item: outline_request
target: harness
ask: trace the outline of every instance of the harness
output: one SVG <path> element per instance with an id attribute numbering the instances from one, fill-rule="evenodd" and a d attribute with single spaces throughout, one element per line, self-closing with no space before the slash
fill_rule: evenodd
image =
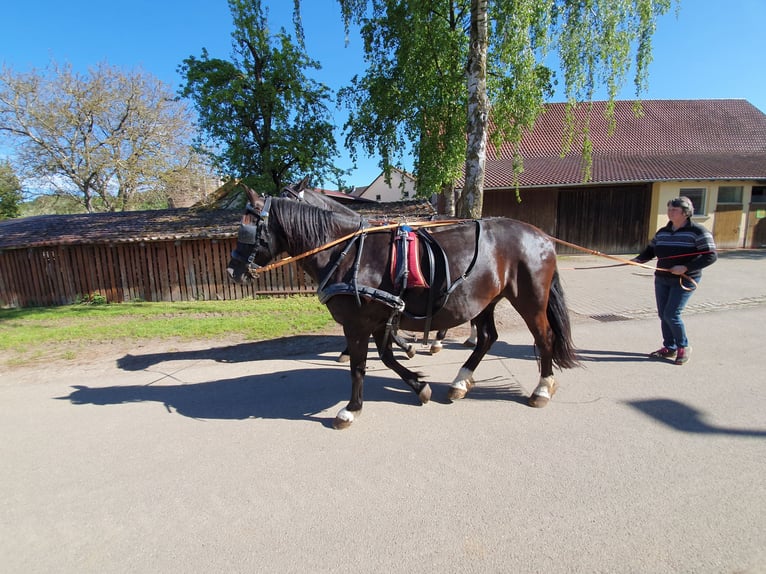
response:
<path id="1" fill-rule="evenodd" d="M 391 310 L 386 326 L 384 346 L 392 330 L 397 328 L 401 315 L 418 320 L 425 320 L 424 339 L 427 344 L 433 316 L 445 306 L 451 294 L 470 274 L 477 261 L 481 230 L 481 220 L 455 220 L 414 223 L 409 225 L 391 224 L 372 227 L 361 217 L 358 230 L 346 236 L 296 256 L 286 258 L 263 267 L 255 267 L 255 273 L 277 267 L 309 256 L 340 244 L 345 244 L 320 282 L 317 291 L 320 302 L 324 304 L 337 295 L 352 295 L 360 307 L 363 299 L 383 304 Z M 394 239 L 401 233 L 414 233 L 423 249 L 428 272 L 424 278 L 427 282 L 428 296 L 424 314 L 417 314 L 407 310 L 406 293 L 408 289 L 407 278 L 412 270 L 407 265 L 407 251 L 400 252 L 405 263 L 404 270 L 399 270 L 399 281 L 394 281 L 399 293 L 394 293 L 371 286 L 358 284 L 358 275 L 366 237 L 370 232 L 379 232 L 392 229 Z M 443 249 L 434 236 L 427 231 L 428 227 L 462 224 L 473 221 L 475 227 L 473 256 L 465 271 L 453 281 L 447 256 Z M 241 224 L 237 240 L 249 244 L 257 244 L 260 238 L 262 226 L 267 225 L 272 199 L 269 195 L 260 212 L 248 203 L 246 212 L 255 215 L 259 220 L 257 224 Z M 332 277 L 349 254 L 355 248 L 355 258 L 351 270 L 351 279 L 347 282 L 329 283 Z M 253 268 L 254 249 L 247 259 L 236 252 L 231 255 Z"/>

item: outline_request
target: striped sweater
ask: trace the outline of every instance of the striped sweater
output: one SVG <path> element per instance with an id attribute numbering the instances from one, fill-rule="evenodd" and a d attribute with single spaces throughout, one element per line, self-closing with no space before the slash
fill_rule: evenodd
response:
<path id="1" fill-rule="evenodd" d="M 659 229 L 654 237 L 643 251 L 634 260 L 643 263 L 657 257 L 658 261 L 656 275 L 664 275 L 668 273 L 662 269 L 668 269 L 676 265 L 685 265 L 688 270 L 686 274 L 693 279 L 701 278 L 701 270 L 715 262 L 717 258 L 716 247 L 711 233 L 704 227 L 689 220 L 684 226 L 673 232 L 671 221 L 664 227 Z"/>

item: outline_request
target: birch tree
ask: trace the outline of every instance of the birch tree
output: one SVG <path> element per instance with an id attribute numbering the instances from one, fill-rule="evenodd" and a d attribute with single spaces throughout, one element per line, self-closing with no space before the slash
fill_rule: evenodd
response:
<path id="1" fill-rule="evenodd" d="M 658 17 L 666 13 L 675 0 L 339 0 L 346 25 L 359 24 L 363 31 L 368 68 L 363 78 L 356 79 L 352 89 L 366 89 L 350 100 L 355 111 L 348 124 L 347 143 L 361 142 L 368 150 L 375 149 L 386 164 L 414 143 L 419 193 L 426 195 L 436 192 L 431 183 L 439 180 L 438 171 L 454 177 L 451 183 L 442 184 L 441 191 L 448 193 L 462 172 L 465 178 L 457 208 L 457 215 L 478 218 L 481 214 L 487 146 L 508 143 L 516 149 L 525 130 L 531 129 L 556 83 L 562 85 L 569 109 L 568 139 L 561 144 L 564 153 L 580 135 L 583 141 L 584 179 L 588 179 L 590 159 L 589 114 L 579 125 L 575 120 L 574 108 L 592 101 L 600 87 L 606 92 L 608 121 L 614 122 L 613 104 L 633 65 L 633 80 L 637 99 L 647 87 L 647 68 L 651 60 L 651 41 Z M 437 65 L 432 55 L 438 50 L 442 57 L 438 61 L 452 60 L 461 63 L 458 71 L 450 70 L 449 95 L 462 116 L 463 138 L 459 144 L 451 140 L 441 163 L 423 160 L 423 152 L 435 149 L 421 145 L 431 134 L 422 117 L 429 117 L 430 125 L 446 126 L 456 121 L 455 116 L 436 116 L 430 93 L 413 87 L 447 75 L 444 68 Z M 409 53 L 405 60 L 414 64 L 397 66 L 405 35 L 429 36 L 416 26 L 435 26 L 431 43 L 418 43 L 420 53 Z M 469 41 L 446 41 L 438 27 L 453 14 L 468 14 L 461 29 Z M 412 92 L 401 93 L 401 108 L 390 105 L 397 92 L 381 97 L 386 81 L 393 79 Z M 383 49 L 365 39 L 376 34 L 400 38 Z M 522 170 L 523 158 L 516 152 L 515 169 Z M 459 75 L 463 86 L 457 91 L 454 73 Z M 455 154 L 452 145 L 462 147 L 462 154 Z M 392 133 L 404 134 L 410 137 L 391 138 Z"/>

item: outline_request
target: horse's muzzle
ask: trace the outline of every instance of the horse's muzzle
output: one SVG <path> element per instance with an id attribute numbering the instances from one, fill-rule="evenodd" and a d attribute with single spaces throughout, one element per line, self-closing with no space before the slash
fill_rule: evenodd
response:
<path id="1" fill-rule="evenodd" d="M 248 284 L 253 278 L 253 277 L 247 265 L 236 259 L 231 259 L 226 270 L 231 279 L 238 284 Z"/>

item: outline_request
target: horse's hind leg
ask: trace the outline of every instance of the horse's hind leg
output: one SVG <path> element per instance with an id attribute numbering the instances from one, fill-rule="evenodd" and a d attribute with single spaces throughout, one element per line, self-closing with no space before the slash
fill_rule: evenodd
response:
<path id="1" fill-rule="evenodd" d="M 398 334 L 399 333 L 395 331 L 391 333 L 392 341 L 403 350 L 404 350 L 408 358 L 414 357 L 416 353 L 416 349 L 414 345 L 406 341 L 403 337 Z"/>
<path id="2" fill-rule="evenodd" d="M 453 401 L 463 398 L 471 389 L 475 385 L 473 375 L 480 362 L 497 339 L 498 336 L 494 321 L 494 313 L 495 303 L 492 303 L 479 315 L 472 321 L 472 325 L 476 327 L 476 346 L 468 359 L 461 368 L 457 376 L 451 385 L 448 394 L 448 399 Z"/>
<path id="3" fill-rule="evenodd" d="M 431 390 L 429 385 L 421 380 L 423 377 L 422 373 L 413 372 L 406 368 L 397 361 L 393 354 L 390 335 L 386 339 L 385 328 L 381 328 L 373 334 L 380 357 L 384 365 L 396 372 L 405 383 L 412 388 L 417 395 L 422 404 L 429 402 L 431 397 Z"/>
<path id="4" fill-rule="evenodd" d="M 514 305 L 524 320 L 533 336 L 539 354 L 540 370 L 540 381 L 528 400 L 528 404 L 533 407 L 541 408 L 547 405 L 557 390 L 557 384 L 553 375 L 553 354 L 554 334 L 548 321 L 546 307 L 541 304 L 538 309 L 531 310 Z"/>

